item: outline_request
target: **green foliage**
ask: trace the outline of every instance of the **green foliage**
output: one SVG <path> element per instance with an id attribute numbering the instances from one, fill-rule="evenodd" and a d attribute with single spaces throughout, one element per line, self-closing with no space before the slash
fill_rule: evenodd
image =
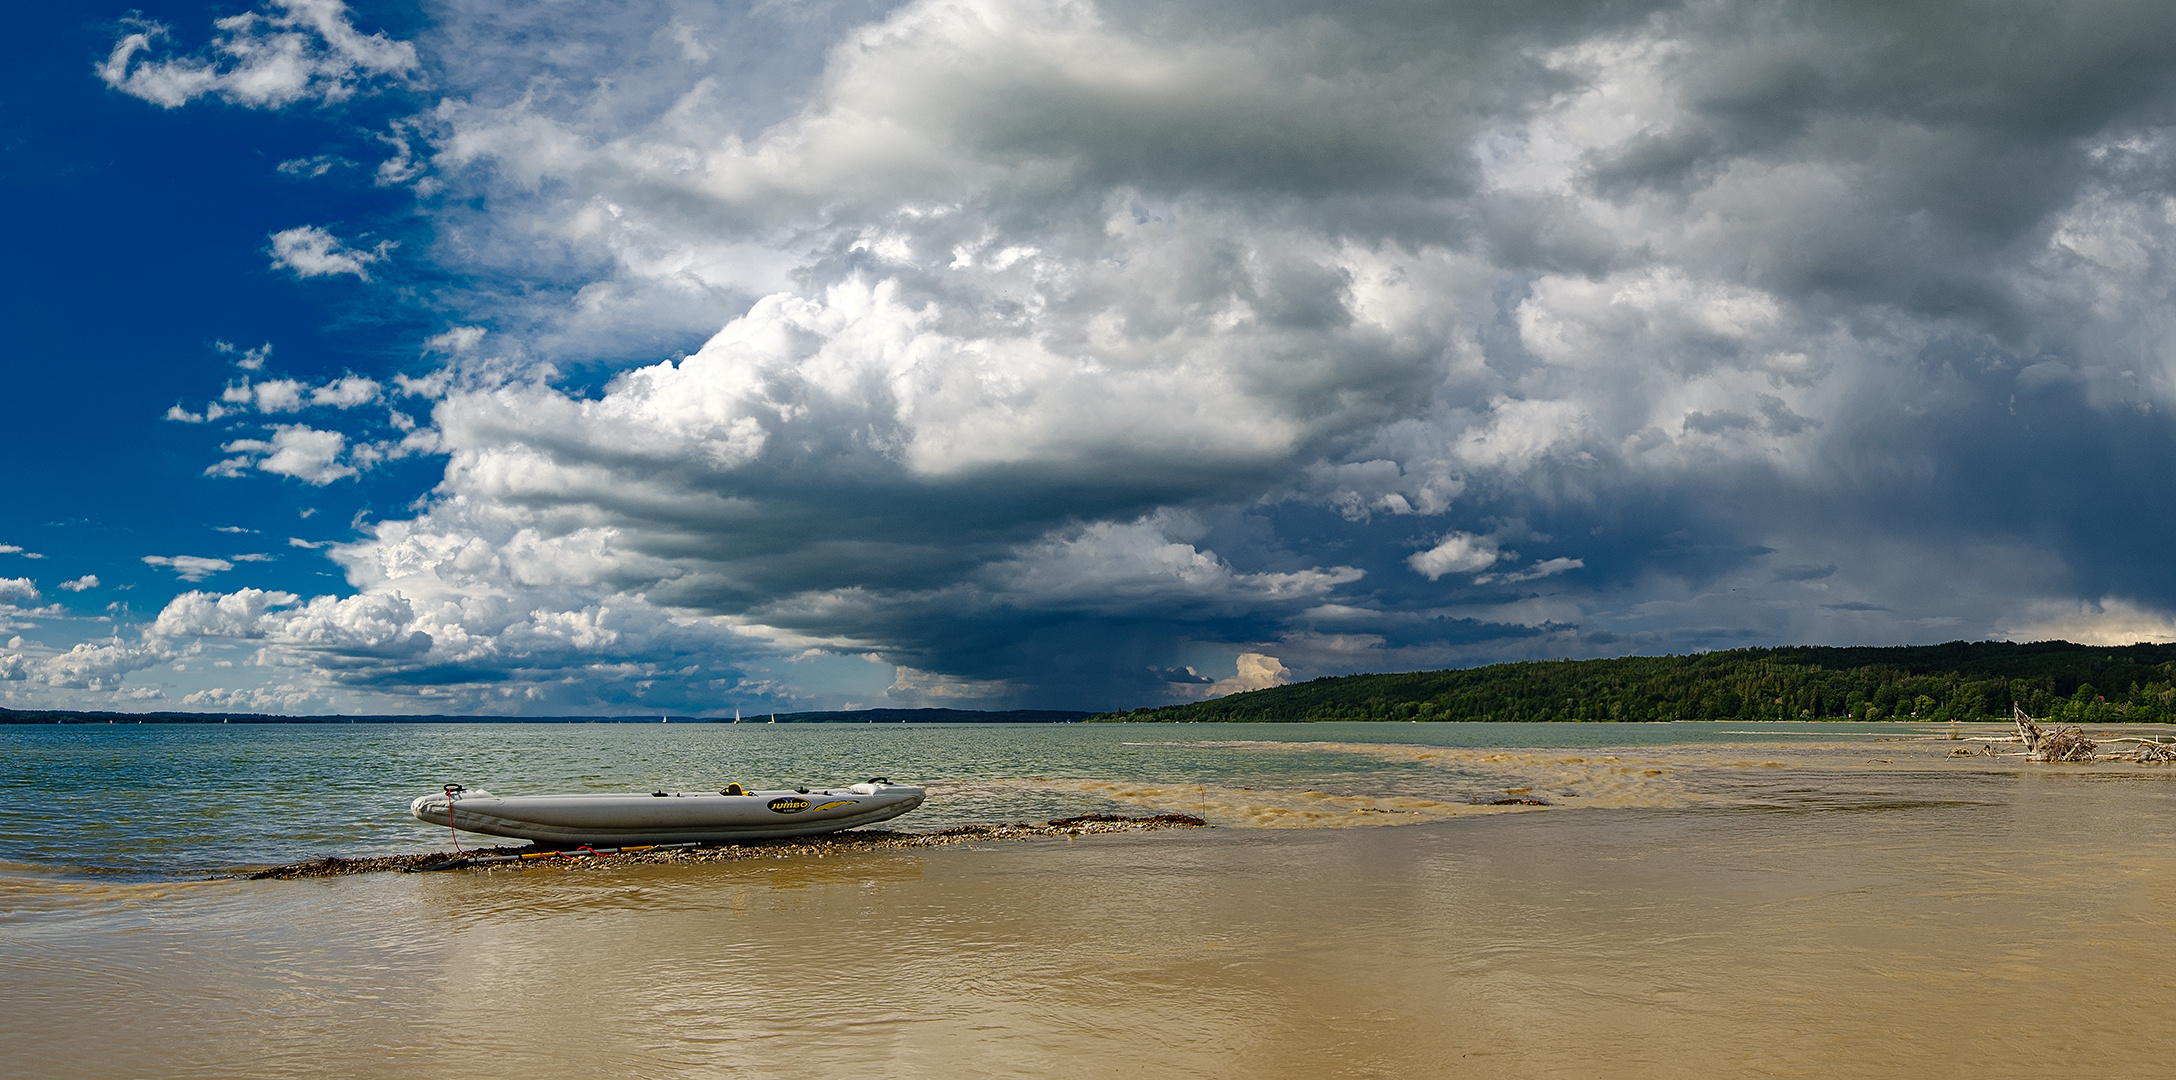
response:
<path id="1" fill-rule="evenodd" d="M 1507 663 L 1472 669 L 1333 677 L 1182 705 L 1097 715 L 1093 720 L 1164 722 L 1406 721 L 1611 721 L 1881 719 L 1959 720 L 2009 719 L 2013 704 L 2055 722 L 2176 722 L 2176 645 L 2086 646 L 2063 643 L 1958 642 L 1935 646 L 1757 648 L 1679 656 Z"/>

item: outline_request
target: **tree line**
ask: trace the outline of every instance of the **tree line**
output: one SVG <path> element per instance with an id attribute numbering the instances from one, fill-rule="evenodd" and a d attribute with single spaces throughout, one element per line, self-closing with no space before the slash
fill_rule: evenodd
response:
<path id="1" fill-rule="evenodd" d="M 2009 719 L 2015 706 L 2038 718 L 2063 723 L 2176 722 L 2176 645 L 2085 646 L 2062 642 L 1957 642 L 1930 646 L 1753 648 L 1685 655 L 1505 663 L 1468 669 L 1330 677 L 1198 702 L 1097 715 L 1093 720 L 1169 722 L 1458 721 L 1916 720 L 1927 721 Z"/>

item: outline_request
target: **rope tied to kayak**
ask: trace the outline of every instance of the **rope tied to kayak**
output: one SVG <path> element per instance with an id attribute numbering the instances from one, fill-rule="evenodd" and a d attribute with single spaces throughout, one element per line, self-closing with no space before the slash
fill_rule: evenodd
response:
<path id="1" fill-rule="evenodd" d="M 446 796 L 446 809 L 449 831 L 456 854 L 461 851 L 458 839 L 458 831 L 454 825 L 454 803 L 457 795 L 466 790 L 464 785 L 456 784 L 446 784 L 443 789 Z"/>

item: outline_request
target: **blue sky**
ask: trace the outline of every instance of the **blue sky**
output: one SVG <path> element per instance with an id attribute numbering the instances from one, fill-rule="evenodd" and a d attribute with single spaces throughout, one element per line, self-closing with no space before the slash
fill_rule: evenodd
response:
<path id="1" fill-rule="evenodd" d="M 29 707 L 357 712 L 729 712 L 865 706 L 1128 707 L 1355 671 L 1788 643 L 1887 644 L 1985 637 L 2176 640 L 2170 535 L 2176 8 L 2146 2 L 1418 4 L 937 2 L 382 4 L 270 1 L 26 12 L 4 67 L 6 487 L 0 506 L 0 704 Z"/>

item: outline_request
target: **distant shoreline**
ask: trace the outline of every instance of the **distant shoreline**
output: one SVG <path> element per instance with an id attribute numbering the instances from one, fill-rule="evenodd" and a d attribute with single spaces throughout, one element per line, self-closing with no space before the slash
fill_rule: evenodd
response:
<path id="1" fill-rule="evenodd" d="M 776 723 L 813 724 L 938 723 L 1072 723 L 1094 714 L 1085 711 L 1033 710 L 880 709 L 764 714 L 739 718 L 655 713 L 614 716 L 511 716 L 426 714 L 290 715 L 216 712 L 156 712 L 138 713 L 62 710 L 15 710 L 0 708 L 0 724 L 270 724 L 289 725 L 330 724 L 429 724 L 438 723 L 493 724 L 673 723 L 742 725 Z"/>

